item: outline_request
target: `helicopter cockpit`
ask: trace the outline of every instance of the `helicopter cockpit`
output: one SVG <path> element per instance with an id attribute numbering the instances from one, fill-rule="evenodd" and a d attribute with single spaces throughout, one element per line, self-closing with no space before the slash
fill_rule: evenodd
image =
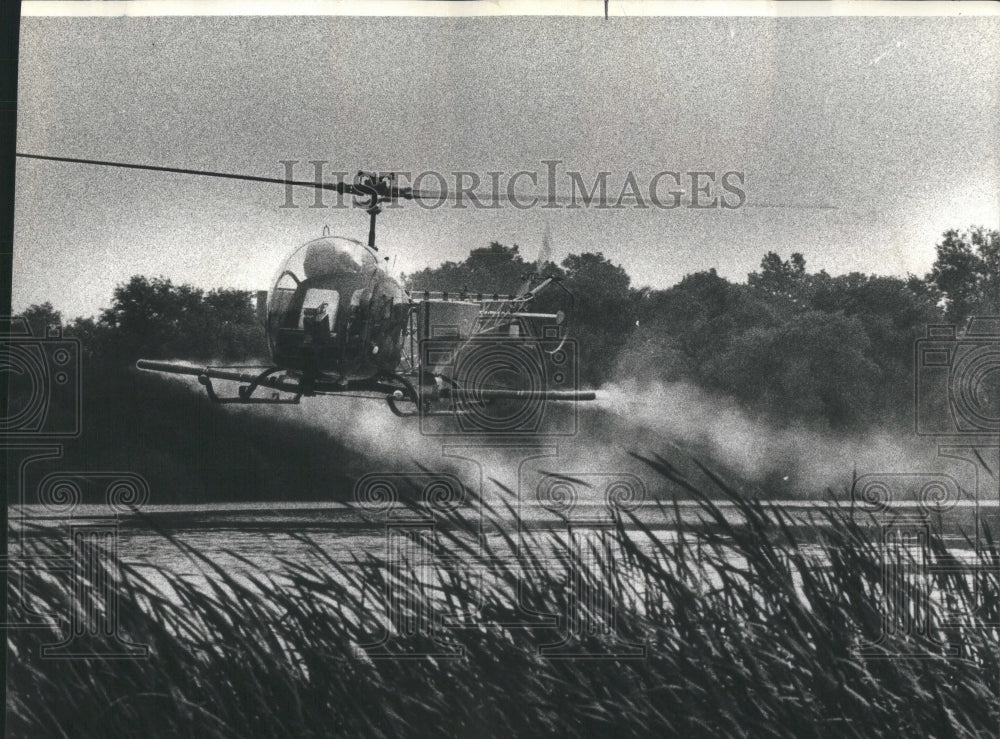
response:
<path id="1" fill-rule="evenodd" d="M 347 238 L 326 236 L 307 243 L 293 252 L 280 267 L 268 297 L 267 308 L 267 331 L 272 357 L 276 363 L 306 371 L 320 372 L 337 368 L 353 343 L 360 342 L 364 330 L 360 307 L 368 304 L 379 267 L 375 254 L 361 243 Z"/>

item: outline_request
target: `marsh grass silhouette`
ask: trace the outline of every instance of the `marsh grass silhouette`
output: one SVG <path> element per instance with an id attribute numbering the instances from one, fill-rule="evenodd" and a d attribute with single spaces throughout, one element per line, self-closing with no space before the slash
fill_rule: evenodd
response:
<path id="1" fill-rule="evenodd" d="M 175 541 L 209 576 L 198 582 L 168 571 L 153 572 L 126 564 L 86 577 L 113 577 L 119 594 L 119 631 L 128 641 L 149 645 L 149 659 L 41 659 L 40 646 L 62 640 L 65 625 L 8 632 L 7 716 L 9 736 L 110 735 L 287 736 L 626 735 L 758 736 L 993 735 L 1000 720 L 1000 638 L 1000 552 L 987 531 L 977 562 L 958 562 L 936 535 L 929 540 L 928 562 L 948 566 L 915 580 L 906 573 L 920 562 L 912 552 L 889 564 L 872 520 L 849 509 L 833 507 L 817 513 L 816 529 L 806 538 L 778 506 L 743 498 L 718 477 L 712 497 L 690 483 L 664 457 L 645 461 L 696 499 L 707 525 L 681 526 L 667 539 L 633 517 L 618 518 L 610 530 L 615 556 L 596 546 L 586 556 L 559 535 L 534 531 L 515 548 L 510 528 L 514 506 L 479 501 L 499 537 L 479 548 L 469 544 L 476 531 L 456 513 L 437 542 L 453 564 L 428 576 L 372 555 L 347 564 L 332 560 L 315 544 L 305 560 L 284 562 L 276 573 L 226 572 L 203 554 Z M 553 625 L 488 626 L 519 612 L 566 613 L 570 584 L 615 593 L 614 623 L 596 624 L 646 648 L 644 658 L 550 659 L 538 647 L 559 640 Z M 357 647 L 372 640 L 371 618 L 399 608 L 416 621 L 429 600 L 451 613 L 480 614 L 465 628 L 442 628 L 444 641 L 465 653 L 460 658 L 370 659 Z M 25 590 L 8 589 L 10 607 L 64 615 L 75 607 L 73 582 L 27 570 Z M 30 537 L 41 554 L 74 556 L 60 538 Z M 926 605 L 924 628 L 916 634 L 905 616 L 916 603 Z M 743 521 L 734 524 L 717 505 L 719 493 L 737 507 Z M 581 637 L 600 653 L 601 627 Z M 590 622 L 609 618 L 607 609 L 588 610 Z M 954 612 L 963 613 L 962 624 L 948 625 Z"/>

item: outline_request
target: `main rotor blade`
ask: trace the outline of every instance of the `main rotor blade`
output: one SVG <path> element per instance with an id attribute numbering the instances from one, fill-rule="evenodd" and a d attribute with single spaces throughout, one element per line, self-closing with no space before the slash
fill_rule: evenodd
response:
<path id="1" fill-rule="evenodd" d="M 474 203 L 478 201 L 486 207 L 502 204 L 511 204 L 522 209 L 534 207 L 554 207 L 558 205 L 585 208 L 598 207 L 602 208 L 631 207 L 641 202 L 646 203 L 649 199 L 630 193 L 624 193 L 618 196 L 609 191 L 604 197 L 577 194 L 554 193 L 514 193 L 512 198 L 511 193 L 481 193 L 473 191 L 425 190 L 404 189 L 406 196 L 414 200 L 423 200 L 441 203 Z"/>
<path id="2" fill-rule="evenodd" d="M 560 193 L 524 194 L 497 193 L 485 194 L 458 189 L 440 191 L 394 186 L 380 191 L 381 197 L 390 200 L 402 199 L 455 204 L 466 202 L 472 205 L 479 203 L 486 207 L 511 204 L 518 208 L 567 206 L 611 208 L 636 206 L 642 198 L 631 192 L 623 192 L 616 198 L 609 192 L 606 197 L 583 196 L 582 192 L 569 195 Z M 326 182 L 306 181 L 170 167 L 21 153 L 15 155 L 22 158 L 192 175 L 304 187 L 366 197 L 371 197 L 373 187 L 342 182 Z M 745 208 L 837 210 L 837 206 L 824 203 L 763 203 L 745 202 Z M 650 207 L 647 202 L 641 207 Z"/>
<path id="3" fill-rule="evenodd" d="M 230 179 L 307 187 L 317 189 L 338 191 L 347 194 L 366 194 L 356 192 L 355 187 L 349 183 L 337 182 L 330 183 L 310 181 L 302 181 L 277 178 L 199 170 L 98 160 L 40 155 L 23 153 L 16 153 L 17 157 L 32 159 L 86 164 L 131 169 L 154 171 Z"/>
<path id="4" fill-rule="evenodd" d="M 478 192 L 400 188 L 400 197 L 443 204 L 448 203 L 475 205 L 477 200 L 484 208 L 497 207 L 501 204 L 511 204 L 522 209 L 534 207 L 553 207 L 570 206 L 576 208 L 596 208 L 607 209 L 636 207 L 652 209 L 656 209 L 650 198 L 628 192 L 615 196 L 610 190 L 604 197 L 586 196 L 580 193 L 570 194 L 549 192 L 516 194 L 512 198 L 509 193 L 494 193 L 486 194 Z M 764 203 L 746 202 L 740 207 L 780 209 L 836 210 L 838 206 L 822 203 Z M 673 206 L 680 210 L 682 206 Z"/>
<path id="5" fill-rule="evenodd" d="M 486 194 L 473 191 L 465 191 L 433 190 L 405 188 L 400 188 L 400 196 L 408 199 L 429 201 L 441 203 L 447 202 L 454 203 L 466 202 L 471 203 L 478 201 L 484 204 L 511 204 L 515 203 L 522 208 L 535 207 L 527 204 L 536 201 L 535 205 L 542 206 L 549 203 L 556 203 L 566 205 L 577 205 L 586 201 L 578 195 L 557 194 L 551 198 L 549 193 L 539 194 L 517 194 L 512 198 L 509 194 L 499 193 Z M 623 203 L 633 204 L 636 198 L 627 194 L 622 199 Z M 613 199 L 609 197 L 605 200 L 595 199 L 595 201 L 605 204 Z"/>

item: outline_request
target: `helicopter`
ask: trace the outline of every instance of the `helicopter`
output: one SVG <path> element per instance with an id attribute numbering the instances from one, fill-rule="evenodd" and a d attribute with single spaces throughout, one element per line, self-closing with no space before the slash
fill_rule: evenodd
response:
<path id="1" fill-rule="evenodd" d="M 214 403 L 298 404 L 302 397 L 334 395 L 382 399 L 397 417 L 446 415 L 473 418 L 476 431 L 508 430 L 511 418 L 523 422 L 547 402 L 580 402 L 596 400 L 595 391 L 578 389 L 575 356 L 568 341 L 566 311 L 544 312 L 531 309 L 543 292 L 557 290 L 572 304 L 572 295 L 556 276 L 526 275 L 526 284 L 516 293 L 410 291 L 390 273 L 376 246 L 376 219 L 384 204 L 408 200 L 442 201 L 442 193 L 398 186 L 395 174 L 359 171 L 351 182 L 308 181 L 88 159 L 16 153 L 21 158 L 251 181 L 327 190 L 350 196 L 370 216 L 367 244 L 350 237 L 323 235 L 294 249 L 280 265 L 268 291 L 263 318 L 272 363 L 262 367 L 214 367 L 146 359 L 136 361 L 139 370 L 196 377 Z M 236 395 L 220 395 L 213 381 L 236 382 Z"/>

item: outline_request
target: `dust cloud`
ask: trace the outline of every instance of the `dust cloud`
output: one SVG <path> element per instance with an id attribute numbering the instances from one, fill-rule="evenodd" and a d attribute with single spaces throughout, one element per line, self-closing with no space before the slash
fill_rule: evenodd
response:
<path id="1" fill-rule="evenodd" d="M 800 425 L 780 427 L 752 415 L 734 400 L 711 395 L 695 385 L 683 382 L 667 383 L 628 380 L 603 386 L 597 394 L 596 410 L 613 418 L 620 433 L 631 434 L 645 445 L 657 440 L 686 449 L 710 465 L 714 463 L 751 482 L 774 484 L 812 494 L 829 488 L 835 490 L 850 486 L 853 474 L 910 472 L 933 469 L 936 456 L 924 441 L 879 428 L 856 436 Z"/>
<path id="2" fill-rule="evenodd" d="M 751 414 L 734 400 L 711 395 L 693 384 L 626 380 L 601 386 L 596 401 L 571 408 L 562 403 L 551 412 L 565 426 L 567 416 L 573 414 L 572 433 L 555 436 L 539 435 L 519 445 L 506 438 L 490 440 L 474 436 L 437 436 L 425 433 L 418 418 L 397 418 L 381 399 L 348 397 L 304 397 L 299 405 L 227 405 L 227 410 L 254 418 L 254 422 L 281 419 L 312 430 L 331 439 L 331 454 L 342 454 L 344 468 L 352 473 L 417 471 L 452 472 L 466 479 L 473 469 L 468 460 L 474 460 L 484 483 L 492 479 L 513 490 L 518 484 L 519 466 L 528 456 L 538 456 L 537 469 L 571 475 L 577 472 L 634 472 L 649 480 L 650 470 L 630 454 L 669 456 L 670 460 L 698 459 L 731 481 L 759 486 L 762 491 L 797 497 L 815 496 L 829 489 L 841 493 L 848 489 L 855 474 L 933 471 L 938 464 L 933 446 L 917 438 L 878 429 L 854 436 L 798 425 L 779 427 Z M 193 377 L 174 377 L 195 392 L 204 392 Z M 219 393 L 228 392 L 227 384 L 219 382 Z"/>

